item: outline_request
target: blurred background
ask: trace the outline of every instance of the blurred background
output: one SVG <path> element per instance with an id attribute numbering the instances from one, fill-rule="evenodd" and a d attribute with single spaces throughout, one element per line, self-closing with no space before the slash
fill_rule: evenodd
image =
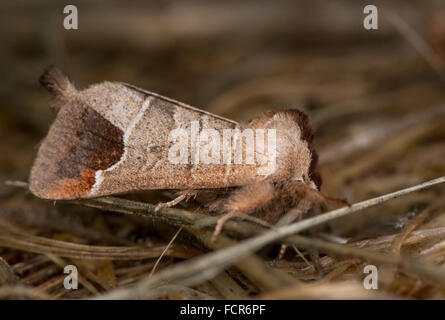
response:
<path id="1" fill-rule="evenodd" d="M 55 116 L 48 107 L 49 95 L 38 83 L 37 79 L 48 64 L 55 64 L 69 76 L 79 89 L 100 81 L 123 81 L 235 120 L 246 121 L 267 109 L 298 108 L 308 113 L 314 130 L 323 181 L 322 192 L 328 195 L 347 199 L 352 203 L 445 175 L 445 3 L 439 0 L 405 1 L 371 1 L 378 9 L 378 30 L 365 30 L 363 9 L 370 1 L 280 0 L 224 1 L 195 0 L 191 1 L 49 1 L 3 0 L 0 4 L 0 195 L 0 216 L 45 236 L 76 242 L 94 243 L 95 239 L 54 230 L 41 224 L 70 218 L 69 223 L 86 225 L 92 210 L 59 206 L 33 198 L 30 194 L 2 183 L 7 180 L 26 181 L 39 145 Z M 415 194 L 369 210 L 369 214 L 359 215 L 336 221 L 324 227 L 324 231 L 340 236 L 362 238 L 398 232 L 412 218 L 429 205 L 443 206 L 444 187 L 439 186 L 429 191 Z M 63 9 L 66 4 L 76 5 L 78 10 L 78 30 L 65 30 Z M 35 254 L 19 255 L 10 248 L 0 252 L 12 265 L 35 258 Z M 134 226 L 121 236 L 136 242 L 146 235 Z M 108 222 L 93 221 L 104 233 Z"/>

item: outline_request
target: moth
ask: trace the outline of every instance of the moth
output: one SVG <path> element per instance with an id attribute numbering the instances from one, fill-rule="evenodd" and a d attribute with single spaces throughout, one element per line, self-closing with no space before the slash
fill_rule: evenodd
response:
<path id="1" fill-rule="evenodd" d="M 175 205 L 204 190 L 225 191 L 224 195 L 208 205 L 209 210 L 222 215 L 214 232 L 217 236 L 227 220 L 239 214 L 254 215 L 274 225 L 289 209 L 303 206 L 310 207 L 327 199 L 319 191 L 321 179 L 316 170 L 318 157 L 314 147 L 312 132 L 306 114 L 297 110 L 268 111 L 259 115 L 245 125 L 125 83 L 115 82 L 105 82 L 93 85 L 83 90 L 78 90 L 60 70 L 50 66 L 38 80 L 52 95 L 51 106 L 58 113 L 40 147 L 30 174 L 29 186 L 32 193 L 40 198 L 58 200 L 90 198 L 141 190 L 152 190 L 163 189 L 179 191 L 178 197 L 170 202 L 158 204 L 157 209 Z"/>

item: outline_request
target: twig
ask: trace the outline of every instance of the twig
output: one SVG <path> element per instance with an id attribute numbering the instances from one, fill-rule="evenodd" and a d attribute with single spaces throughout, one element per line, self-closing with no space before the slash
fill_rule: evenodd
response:
<path id="1" fill-rule="evenodd" d="M 28 183 L 27 183 L 23 181 L 9 180 L 7 180 L 3 183 L 8 186 L 12 186 L 22 188 L 28 188 Z"/>
<path id="2" fill-rule="evenodd" d="M 328 221 L 334 219 L 347 215 L 401 196 L 445 182 L 445 177 L 441 177 L 418 185 L 375 198 L 360 202 L 351 206 L 338 209 L 319 216 L 304 220 L 298 223 L 281 227 L 267 231 L 256 237 L 245 240 L 238 244 L 225 249 L 210 253 L 200 257 L 177 264 L 160 272 L 155 276 L 149 279 L 144 279 L 131 289 L 118 289 L 105 295 L 100 297 L 106 299 L 120 299 L 133 298 L 142 295 L 147 295 L 154 286 L 167 281 L 171 282 L 178 281 L 184 285 L 184 278 L 187 285 L 194 285 L 199 283 L 214 276 L 237 261 L 268 244 Z M 429 265 L 415 264 L 414 270 L 423 274 L 431 272 L 433 278 L 439 278 L 440 282 L 443 283 L 445 276 L 442 271 L 438 272 L 434 267 L 432 271 Z M 401 263 L 400 260 L 389 257 L 385 262 Z M 412 263 L 405 263 L 406 267 L 412 267 Z M 380 254 L 376 254 L 376 259 L 382 256 Z"/>
<path id="3" fill-rule="evenodd" d="M 304 230 L 337 218 L 374 206 L 395 198 L 439 184 L 445 182 L 445 176 L 428 181 L 421 184 L 371 199 L 356 203 L 348 207 L 343 207 L 315 217 L 304 220 L 298 223 L 282 227 L 275 230 L 281 237 L 300 232 Z"/>
<path id="4" fill-rule="evenodd" d="M 259 258 L 254 255 L 250 255 L 236 263 L 236 267 L 252 282 L 260 288 L 272 290 L 285 286 L 296 285 L 299 283 L 295 279 L 284 273 L 270 268 Z M 197 238 L 209 248 L 214 251 L 224 249 L 236 245 L 235 241 L 222 235 L 221 234 L 217 241 L 213 241 L 213 230 L 199 230 L 188 228 L 188 232 L 192 233 Z"/>
<path id="5" fill-rule="evenodd" d="M 95 207 L 104 210 L 108 210 L 131 215 L 138 215 L 143 217 L 161 220 L 173 225 L 186 226 L 212 227 L 217 223 L 218 217 L 210 217 L 203 214 L 193 213 L 186 210 L 171 208 L 165 208 L 155 212 L 155 206 L 147 203 L 142 203 L 114 197 L 103 197 L 101 198 L 72 201 L 72 202 L 91 207 Z M 360 202 L 347 207 L 343 207 L 312 218 L 306 219 L 298 223 L 281 227 L 276 229 L 277 239 L 312 227 L 326 222 L 379 204 L 395 198 L 445 182 L 445 177 L 440 177 L 414 186 L 381 196 Z M 229 221 L 224 228 L 233 232 L 240 232 L 244 235 L 249 235 L 256 234 L 260 226 L 249 223 L 244 223 Z"/>

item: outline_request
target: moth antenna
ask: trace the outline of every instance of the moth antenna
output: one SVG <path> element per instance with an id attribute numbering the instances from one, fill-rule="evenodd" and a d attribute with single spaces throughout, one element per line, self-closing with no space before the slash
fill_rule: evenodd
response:
<path id="1" fill-rule="evenodd" d="M 342 199 L 329 197 L 325 196 L 326 202 L 326 203 L 331 205 L 335 207 L 336 206 L 349 206 L 350 208 L 351 204 L 345 199 Z"/>
<path id="2" fill-rule="evenodd" d="M 39 83 L 49 91 L 53 96 L 56 100 L 51 105 L 56 111 L 60 109 L 61 106 L 60 101 L 65 101 L 69 100 L 72 95 L 77 92 L 76 88 L 73 85 L 69 80 L 67 76 L 59 69 L 53 65 L 48 66 L 44 72 L 39 79 Z"/>

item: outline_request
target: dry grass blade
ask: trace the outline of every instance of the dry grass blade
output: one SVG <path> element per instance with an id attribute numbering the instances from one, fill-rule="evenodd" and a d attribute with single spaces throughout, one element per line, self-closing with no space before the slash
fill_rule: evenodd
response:
<path id="1" fill-rule="evenodd" d="M 161 254 L 154 265 L 150 273 L 149 277 L 151 277 L 155 271 L 158 265 L 161 260 L 173 243 L 181 231 L 182 231 L 183 227 L 180 227 L 162 252 Z"/>
<path id="2" fill-rule="evenodd" d="M 20 230 L 16 227 L 6 221 L 0 220 L 0 229 L 2 232 L 0 235 L 0 247 L 5 247 L 45 254 L 52 254 L 65 257 L 81 259 L 114 260 L 134 260 L 158 257 L 164 251 L 164 246 L 159 246 L 150 248 L 146 248 L 139 246 L 124 246 L 120 247 L 106 246 L 98 246 L 79 244 L 31 235 Z M 183 257 L 181 252 L 176 253 L 171 247 L 167 254 L 178 257 Z"/>
<path id="3" fill-rule="evenodd" d="M 430 47 L 414 29 L 403 19 L 399 15 L 394 12 L 386 12 L 387 19 L 412 45 L 424 59 L 425 59 L 438 75 L 445 84 L 445 64 L 440 58 Z"/>
<path id="4" fill-rule="evenodd" d="M 396 121 L 381 124 L 378 129 L 374 126 L 362 130 L 354 136 L 343 139 L 322 149 L 320 153 L 320 160 L 322 164 L 337 162 L 349 156 L 362 150 L 370 149 L 381 143 L 386 143 L 391 142 L 391 139 L 396 139 L 398 135 L 404 134 L 411 138 L 407 141 L 415 140 L 409 134 L 421 134 L 428 131 L 429 127 L 424 125 L 436 122 L 445 116 L 445 104 L 441 104 L 423 111 L 421 114 L 409 115 L 402 117 Z M 360 166 L 364 166 L 370 161 L 375 161 L 379 159 L 372 157 L 371 158 L 360 161 Z M 404 145 L 397 141 L 399 149 Z"/>
<path id="5" fill-rule="evenodd" d="M 410 271 L 431 283 L 445 287 L 445 271 L 433 264 L 427 261 L 407 258 L 401 258 L 395 255 L 385 254 L 361 248 L 360 249 L 328 242 L 316 239 L 311 239 L 297 235 L 295 235 L 284 239 L 286 243 L 291 244 L 310 249 L 313 248 L 335 256 L 359 258 L 371 263 L 378 264 L 385 264 L 396 265 L 405 270 Z"/>
<path id="6" fill-rule="evenodd" d="M 403 243 L 410 233 L 418 227 L 426 218 L 434 208 L 430 208 L 432 207 L 426 209 L 422 212 L 405 227 L 395 238 L 392 244 L 392 246 L 391 251 L 397 255 L 399 255 Z"/>
<path id="7" fill-rule="evenodd" d="M 354 246 L 360 248 L 372 248 L 375 250 L 383 251 L 388 249 L 394 244 L 394 240 L 400 235 L 398 234 L 394 235 L 384 236 L 370 239 L 360 240 L 349 243 L 349 245 Z M 403 245 L 413 245 L 418 243 L 423 240 L 424 241 L 428 241 L 432 239 L 444 237 L 445 235 L 445 227 L 437 227 L 439 228 L 434 228 L 414 231 L 404 240 Z"/>
<path id="8" fill-rule="evenodd" d="M 51 300 L 51 297 L 40 290 L 33 288 L 26 287 L 22 286 L 2 286 L 0 289 L 0 299 L 30 299 L 47 300 Z"/>
<path id="9" fill-rule="evenodd" d="M 95 294 L 99 294 L 99 292 L 82 274 L 82 269 L 78 275 L 78 279 L 81 284 L 88 290 L 92 293 Z M 61 258 L 58 257 L 51 254 L 47 254 L 48 258 L 50 259 L 62 269 L 69 264 L 69 263 Z"/>
<path id="10" fill-rule="evenodd" d="M 7 284 L 12 284 L 17 282 L 17 278 L 13 271 L 11 267 L 4 259 L 0 257 L 0 286 Z"/>
<path id="11" fill-rule="evenodd" d="M 239 1 L 170 1 L 166 7 L 142 0 L 129 7 L 111 0 L 101 7 L 83 0 L 82 26 L 94 33 L 62 33 L 50 27 L 45 19 L 36 19 L 35 6 L 25 1 L 23 6 L 0 5 L 1 23 L 11 28 L 0 28 L 5 68 L 0 113 L 0 149 L 8 152 L 0 152 L 0 258 L 0 293 L 0 297 L 74 299 L 118 297 L 175 299 L 300 298 L 361 298 L 444 299 L 445 233 L 445 184 L 376 206 L 381 202 L 422 188 L 390 193 L 438 177 L 445 176 L 445 5 L 438 0 L 392 1 L 378 3 L 378 20 L 363 11 L 364 5 L 356 1 Z M 353 206 L 331 211 L 313 207 L 296 223 L 299 210 L 290 211 L 277 226 L 259 219 L 261 212 L 237 216 L 225 224 L 218 242 L 211 242 L 211 236 L 219 217 L 206 211 L 208 205 L 229 195 L 232 189 L 202 190 L 196 197 L 156 211 L 156 204 L 172 200 L 175 192 L 162 190 L 132 192 L 127 195 L 69 201 L 40 199 L 33 196 L 25 182 L 9 181 L 5 187 L 3 181 L 29 178 L 39 147 L 56 116 L 49 110 L 50 96 L 36 81 L 46 64 L 76 61 L 60 66 L 81 89 L 102 81 L 125 81 L 239 122 L 241 127 L 268 110 L 297 109 L 307 113 L 319 159 L 317 170 L 323 180 L 322 191 L 326 195 L 348 199 Z M 55 178 L 74 178 L 85 162 L 94 161 L 94 167 L 107 167 L 109 162 L 83 156 L 92 151 L 90 142 L 115 145 L 116 140 L 106 132 L 89 132 L 79 129 L 73 138 L 86 142 L 73 147 Z M 125 100 L 116 118 L 105 111 L 100 114 L 124 132 L 129 133 L 125 119 L 135 118 Z M 365 264 L 375 264 L 379 273 L 377 291 L 362 289 Z M 69 264 L 77 267 L 79 290 L 66 290 L 62 282 L 64 267 Z M 49 17 L 58 7 L 57 0 L 47 0 L 39 13 Z M 136 153 L 126 152 L 128 165 L 139 165 Z M 370 23 L 378 24 L 378 31 L 363 30 L 364 19 Z M 49 169 L 61 165 L 50 158 L 45 164 Z M 149 124 L 147 134 L 160 135 Z M 180 227 L 181 231 L 170 247 L 169 242 Z M 166 133 L 173 122 L 162 122 Z M 157 120 L 148 114 L 140 122 Z M 79 119 L 67 117 L 75 128 Z M 82 180 L 82 189 L 94 180 Z M 154 148 L 155 156 L 166 155 Z M 287 247 L 279 257 L 279 246 Z M 131 143 L 124 143 L 128 152 Z M 139 171 L 151 168 L 142 165 Z"/>
<path id="12" fill-rule="evenodd" d="M 367 290 L 363 290 L 363 284 L 358 282 L 338 283 L 324 283 L 310 284 L 303 287 L 292 287 L 274 291 L 258 297 L 257 299 L 278 299 L 282 300 L 297 299 L 350 299 L 354 300 L 363 299 L 394 299 L 397 297 L 383 293 Z"/>

